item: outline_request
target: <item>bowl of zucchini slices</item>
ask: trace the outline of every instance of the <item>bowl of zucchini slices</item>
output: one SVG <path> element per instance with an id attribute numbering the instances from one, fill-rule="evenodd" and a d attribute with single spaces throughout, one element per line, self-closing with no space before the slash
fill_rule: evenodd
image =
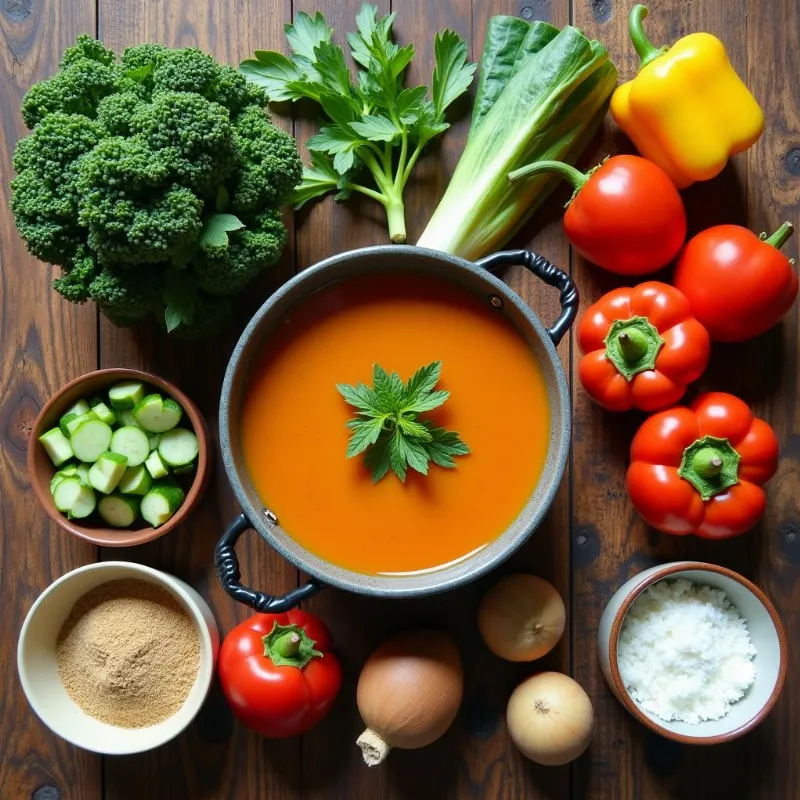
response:
<path id="1" fill-rule="evenodd" d="M 134 369 L 103 369 L 75 379 L 51 398 L 40 412 L 33 429 L 28 450 L 28 467 L 34 493 L 53 521 L 76 536 L 102 546 L 131 546 L 158 538 L 177 526 L 197 504 L 209 480 L 209 433 L 199 410 L 179 389 L 163 378 Z"/>

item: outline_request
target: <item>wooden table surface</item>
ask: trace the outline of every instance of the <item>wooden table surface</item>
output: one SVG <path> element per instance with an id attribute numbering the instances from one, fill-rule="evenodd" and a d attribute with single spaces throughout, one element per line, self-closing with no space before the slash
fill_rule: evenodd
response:
<path id="1" fill-rule="evenodd" d="M 511 689 L 532 667 L 500 663 L 481 645 L 475 627 L 476 600 L 496 576 L 447 595 L 416 601 L 379 601 L 327 590 L 308 604 L 332 629 L 345 669 L 345 682 L 334 712 L 310 735 L 287 741 L 262 740 L 233 723 L 217 688 L 189 731 L 158 751 L 132 757 L 101 758 L 61 742 L 36 719 L 22 694 L 15 665 L 16 642 L 23 618 L 40 591 L 66 571 L 99 559 L 130 559 L 163 569 L 190 581 L 210 601 L 223 632 L 248 615 L 222 592 L 211 569 L 213 543 L 237 510 L 220 465 L 202 506 L 181 529 L 152 544 L 123 551 L 97 548 L 73 538 L 49 523 L 30 492 L 24 459 L 31 425 L 46 399 L 69 379 L 100 367 L 143 367 L 173 380 L 198 402 L 214 429 L 221 379 L 232 346 L 253 311 L 280 281 L 327 256 L 387 239 L 380 209 L 370 204 L 335 206 L 331 197 L 296 216 L 284 262 L 249 291 L 226 339 L 201 345 L 175 343 L 158 334 L 115 330 L 91 306 L 71 306 L 51 290 L 52 270 L 28 255 L 14 228 L 7 204 L 13 145 L 24 132 L 18 105 L 29 85 L 55 72 L 62 50 L 88 31 L 116 50 L 145 41 L 203 48 L 233 65 L 256 49 L 284 48 L 283 25 L 298 9 L 321 9 L 339 33 L 352 29 L 359 0 L 1 0 L 0 15 L 4 45 L 0 53 L 3 201 L 0 210 L 0 526 L 0 796 L 1 800 L 226 798 L 238 800 L 446 798 L 640 800 L 703 798 L 796 800 L 800 795 L 800 672 L 791 660 L 787 685 L 775 711 L 755 732 L 738 741 L 710 749 L 681 747 L 649 734 L 620 707 L 604 684 L 595 655 L 595 631 L 605 602 L 624 580 L 652 564 L 688 557 L 722 563 L 751 577 L 774 599 L 794 646 L 800 636 L 800 428 L 797 307 L 780 328 L 744 346 L 716 346 L 701 387 L 737 392 L 774 426 L 784 447 L 779 472 L 769 487 L 769 508 L 759 528 L 739 539 L 718 543 L 661 536 L 643 526 L 625 497 L 624 480 L 628 444 L 640 417 L 599 411 L 573 380 L 574 436 L 569 469 L 547 521 L 501 571 L 527 570 L 552 580 L 568 602 L 569 632 L 541 666 L 571 673 L 591 694 L 596 718 L 592 749 L 570 768 L 538 768 L 517 754 L 504 727 L 504 707 Z M 700 29 L 722 37 L 734 64 L 766 111 L 766 133 L 750 151 L 734 160 L 718 179 L 685 191 L 692 231 L 724 221 L 772 231 L 786 218 L 798 224 L 800 193 L 800 4 L 795 0 L 653 0 L 647 30 L 658 45 Z M 366 769 L 354 741 L 361 729 L 354 698 L 357 675 L 366 655 L 386 636 L 416 623 L 441 625 L 457 637 L 466 664 L 466 696 L 456 724 L 440 742 L 420 752 L 394 752 L 383 767 Z M 415 45 L 414 80 L 430 75 L 433 32 L 449 25 L 466 38 L 477 60 L 489 16 L 502 13 L 576 26 L 605 43 L 625 80 L 638 66 L 625 30 L 629 3 L 608 0 L 397 0 L 397 34 Z M 407 193 L 409 241 L 415 241 L 438 201 L 462 148 L 467 124 L 463 117 L 420 162 Z M 531 247 L 573 273 L 586 305 L 616 283 L 572 253 L 561 232 L 558 197 L 513 242 Z M 294 587 L 301 576 L 252 535 L 240 548 L 249 583 L 278 592 Z M 506 279 L 548 322 L 558 313 L 555 293 L 511 269 Z M 629 145 L 609 125 L 587 154 L 587 164 Z M 280 119 L 302 142 L 315 130 L 315 121 L 298 116 Z M 573 337 L 558 348 L 566 369 L 579 358 Z M 390 0 L 377 0 L 382 13 L 390 10 Z M 783 249 L 796 256 L 796 238 Z"/>

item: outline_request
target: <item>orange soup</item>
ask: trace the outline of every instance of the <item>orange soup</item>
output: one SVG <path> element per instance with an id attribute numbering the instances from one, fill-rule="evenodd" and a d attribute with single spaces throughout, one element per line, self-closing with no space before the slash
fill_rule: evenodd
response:
<path id="1" fill-rule="evenodd" d="M 520 513 L 537 484 L 547 454 L 550 419 L 547 391 L 542 372 L 521 334 L 485 299 L 448 281 L 416 273 L 391 272 L 338 282 L 310 296 L 272 335 L 249 375 L 241 425 L 245 461 L 255 489 L 287 533 L 314 554 L 345 568 L 368 574 L 395 574 L 438 568 L 473 553 L 498 537 Z M 456 468 L 446 469 L 431 464 L 427 477 L 411 471 L 403 484 L 391 471 L 375 485 L 362 457 L 345 458 L 350 431 L 344 426 L 354 413 L 337 391 L 336 384 L 372 383 L 372 368 L 375 363 L 407 380 L 420 366 L 442 360 L 440 387 L 451 393 L 443 407 L 422 416 L 460 434 L 472 453 L 455 458 Z"/>

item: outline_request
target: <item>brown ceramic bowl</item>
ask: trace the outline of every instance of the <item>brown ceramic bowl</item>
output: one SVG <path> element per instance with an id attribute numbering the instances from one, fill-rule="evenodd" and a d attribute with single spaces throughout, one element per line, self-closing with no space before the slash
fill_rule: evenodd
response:
<path id="1" fill-rule="evenodd" d="M 119 547 L 138 545 L 163 536 L 180 524 L 196 506 L 207 486 L 210 475 L 210 436 L 204 420 L 196 406 L 181 390 L 165 379 L 144 371 L 120 368 L 98 370 L 79 377 L 67 384 L 48 400 L 36 419 L 29 442 L 27 463 L 30 480 L 36 498 L 53 521 L 71 534 L 100 546 Z M 186 487 L 186 500 L 171 519 L 156 529 L 139 520 L 139 527 L 120 529 L 105 526 L 95 515 L 85 520 L 68 520 L 55 506 L 49 487 L 50 481 L 56 469 L 39 441 L 39 437 L 57 424 L 64 411 L 80 398 L 101 395 L 113 385 L 124 380 L 140 380 L 173 397 L 182 407 L 198 439 L 199 452 L 196 472 L 190 487 Z"/>
<path id="2" fill-rule="evenodd" d="M 598 655 L 602 671 L 616 697 L 637 720 L 656 733 L 684 744 L 712 745 L 738 738 L 755 728 L 769 713 L 776 703 L 784 685 L 787 669 L 787 641 L 784 628 L 775 608 L 763 591 L 741 575 L 727 568 L 710 563 L 682 561 L 663 564 L 643 571 L 626 582 L 612 597 L 603 613 L 598 628 Z M 720 719 L 701 722 L 695 725 L 676 721 L 664 721 L 643 707 L 627 690 L 618 665 L 618 642 L 623 621 L 634 602 L 648 587 L 664 579 L 674 580 L 682 578 L 692 583 L 722 590 L 747 624 L 751 639 L 757 650 L 755 661 L 756 672 L 755 681 L 742 698 Z"/>

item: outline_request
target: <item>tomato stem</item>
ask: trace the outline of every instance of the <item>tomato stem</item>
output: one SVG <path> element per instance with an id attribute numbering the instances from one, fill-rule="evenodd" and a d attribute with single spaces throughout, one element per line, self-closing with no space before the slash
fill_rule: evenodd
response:
<path id="1" fill-rule="evenodd" d="M 678 473 L 680 477 L 688 481 L 698 492 L 705 502 L 732 486 L 738 483 L 738 467 L 741 457 L 726 438 L 720 438 L 707 435 L 690 444 L 684 451 Z"/>
<path id="2" fill-rule="evenodd" d="M 284 625 L 274 622 L 273 627 L 269 634 L 262 637 L 264 648 L 264 657 L 271 659 L 275 666 L 287 666 L 302 669 L 314 658 L 323 657 L 322 653 L 314 649 L 315 642 L 306 634 L 305 630 L 296 624 Z"/>
<path id="3" fill-rule="evenodd" d="M 775 233 L 774 233 L 763 241 L 768 244 L 778 249 L 792 236 L 794 230 L 793 225 L 789 222 L 784 222 Z"/>

